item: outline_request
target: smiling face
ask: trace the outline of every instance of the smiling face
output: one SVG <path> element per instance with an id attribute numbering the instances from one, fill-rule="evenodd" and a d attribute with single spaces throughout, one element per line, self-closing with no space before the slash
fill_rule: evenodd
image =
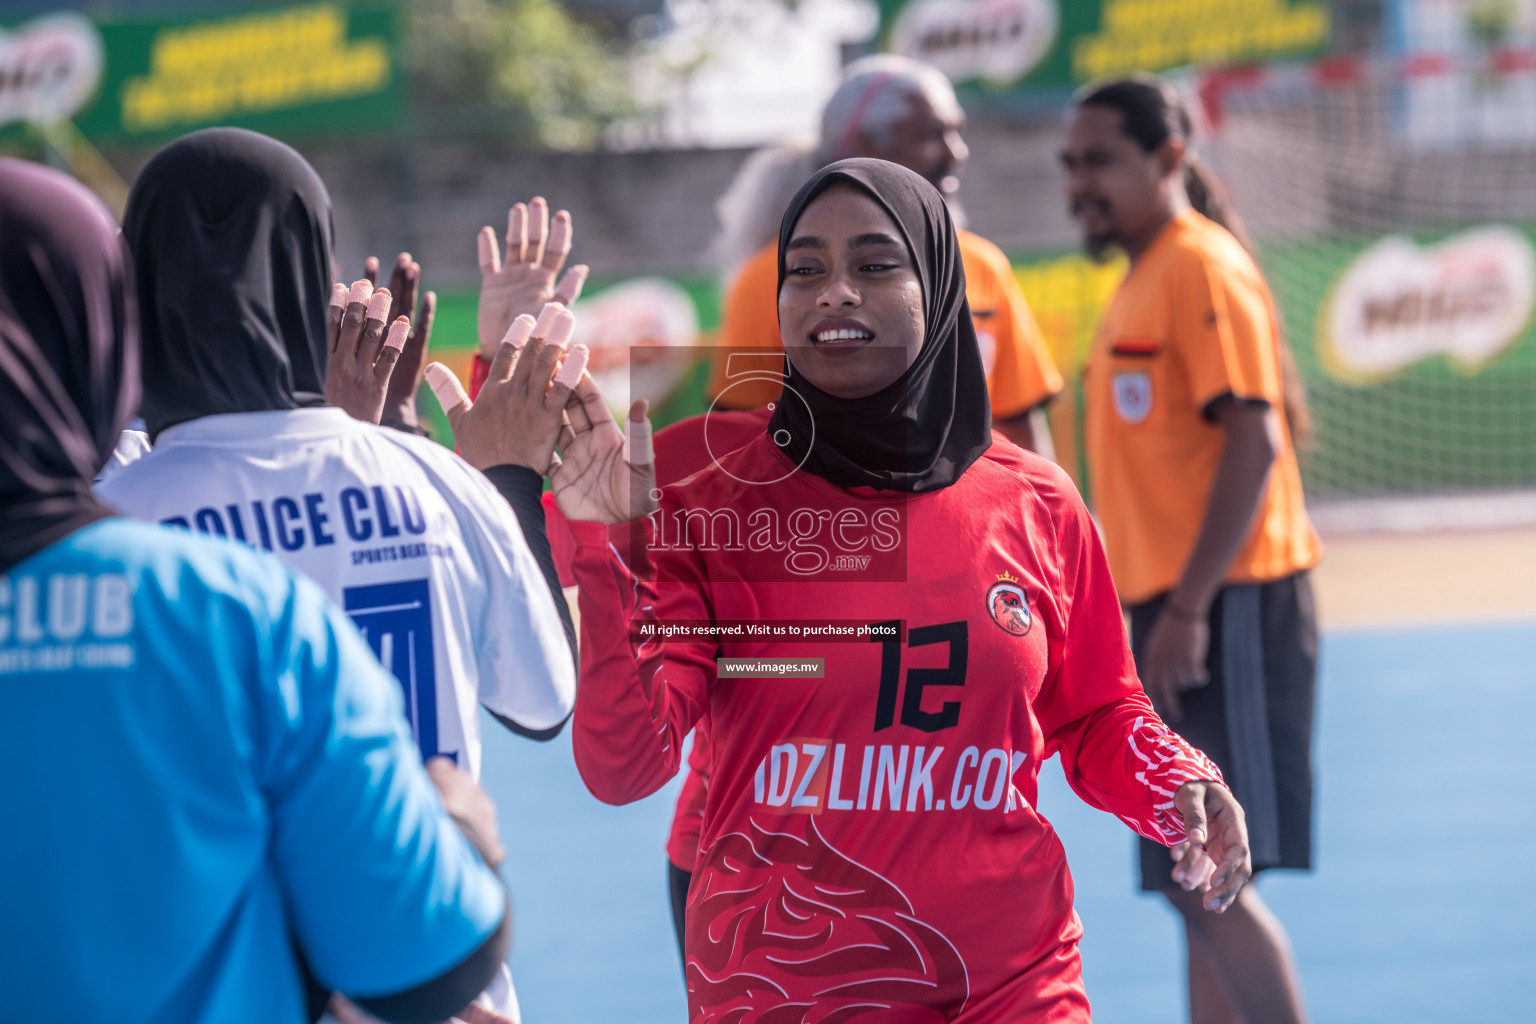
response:
<path id="1" fill-rule="evenodd" d="M 1113 244 L 1130 249 L 1166 217 L 1171 206 L 1176 172 L 1180 170 L 1184 143 L 1175 136 L 1148 153 L 1123 128 L 1123 112 L 1106 106 L 1082 105 L 1072 111 L 1060 157 L 1070 212 L 1083 229 L 1086 248 L 1096 258 L 1102 258 Z"/>
<path id="2" fill-rule="evenodd" d="M 895 222 L 871 197 L 856 187 L 838 184 L 827 189 L 808 205 L 795 225 L 785 255 L 785 278 L 779 293 L 779 317 L 782 339 L 795 372 L 829 395 L 849 400 L 874 394 L 899 379 L 914 362 L 922 346 L 925 324 L 920 278 Z"/>

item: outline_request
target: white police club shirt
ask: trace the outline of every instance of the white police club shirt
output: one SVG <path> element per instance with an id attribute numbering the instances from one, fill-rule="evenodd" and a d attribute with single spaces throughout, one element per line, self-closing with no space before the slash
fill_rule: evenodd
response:
<path id="1" fill-rule="evenodd" d="M 571 713 L 575 690 L 574 667 L 556 607 L 510 507 L 485 478 L 451 452 L 429 440 L 354 420 L 341 410 L 327 407 L 209 416 L 165 429 L 150 452 L 96 486 L 100 499 L 131 516 L 236 540 L 272 552 L 321 583 L 353 619 L 383 663 L 401 682 L 408 716 L 423 757 L 448 754 L 478 779 L 481 751 L 476 702 L 534 735 L 558 728 Z"/>
<path id="2" fill-rule="evenodd" d="M 141 420 L 135 420 L 121 432 L 117 445 L 98 475 L 95 482 L 99 484 L 144 456 L 152 449 Z"/>

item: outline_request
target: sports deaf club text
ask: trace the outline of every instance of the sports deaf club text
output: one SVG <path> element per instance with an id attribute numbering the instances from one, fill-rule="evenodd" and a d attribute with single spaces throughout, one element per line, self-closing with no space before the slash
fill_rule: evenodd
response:
<path id="1" fill-rule="evenodd" d="M 135 648 L 126 640 L 134 630 L 133 589 L 128 577 L 115 573 L 93 575 L 62 573 L 40 578 L 26 574 L 0 575 L 0 675 L 25 672 L 131 667 L 135 660 Z"/>
<path id="2" fill-rule="evenodd" d="M 1005 811 L 1012 811 L 1026 801 L 1010 780 L 1028 758 L 1024 752 L 968 746 L 946 759 L 944 746 L 876 745 L 853 746 L 815 738 L 796 738 L 772 747 L 754 773 L 753 802 L 795 813 L 856 810 L 926 811 L 962 810 L 969 806 L 988 811 L 1003 803 Z"/>
<path id="3" fill-rule="evenodd" d="M 651 514 L 653 549 L 733 552 L 784 553 L 784 569 L 798 576 L 812 576 L 823 572 L 868 571 L 880 558 L 897 551 L 902 543 L 905 512 L 901 506 L 884 505 L 871 511 L 860 507 L 779 509 L 768 505 L 745 511 L 734 508 L 657 510 Z"/>

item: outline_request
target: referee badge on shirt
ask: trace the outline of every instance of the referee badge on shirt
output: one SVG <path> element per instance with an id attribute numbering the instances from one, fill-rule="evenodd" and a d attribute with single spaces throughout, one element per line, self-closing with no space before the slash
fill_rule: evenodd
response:
<path id="1" fill-rule="evenodd" d="M 986 596 L 986 605 L 993 622 L 1010 635 L 1021 637 L 1028 633 L 1032 622 L 1026 593 L 1017 578 L 1005 571 L 989 589 Z"/>
<path id="2" fill-rule="evenodd" d="M 1112 379 L 1113 400 L 1117 412 L 1122 420 L 1130 424 L 1138 424 L 1145 420 L 1151 411 L 1153 399 L 1152 386 L 1149 374 L 1145 371 L 1117 372 Z"/>

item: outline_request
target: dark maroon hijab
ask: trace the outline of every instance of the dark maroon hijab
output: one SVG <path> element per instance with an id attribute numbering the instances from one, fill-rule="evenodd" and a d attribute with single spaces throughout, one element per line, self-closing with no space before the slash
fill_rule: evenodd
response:
<path id="1" fill-rule="evenodd" d="M 0 158 L 0 573 L 84 526 L 114 513 L 92 496 L 92 482 L 108 458 L 139 397 L 137 313 L 130 264 L 118 227 L 104 206 L 83 185 L 57 172 L 26 161 Z"/>

